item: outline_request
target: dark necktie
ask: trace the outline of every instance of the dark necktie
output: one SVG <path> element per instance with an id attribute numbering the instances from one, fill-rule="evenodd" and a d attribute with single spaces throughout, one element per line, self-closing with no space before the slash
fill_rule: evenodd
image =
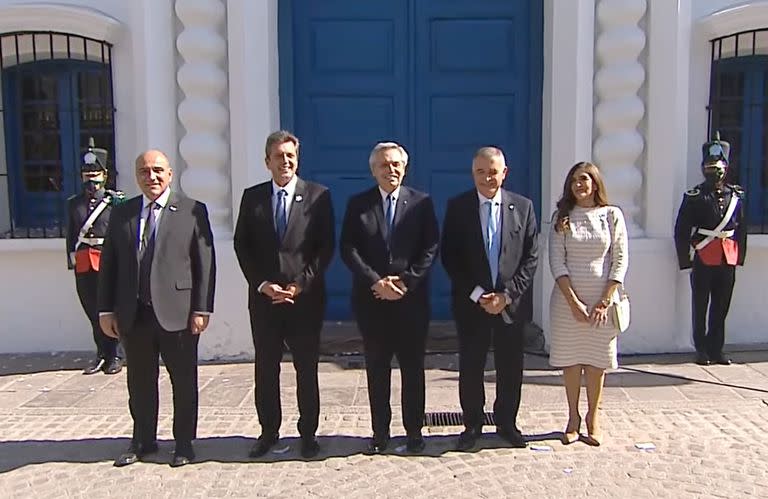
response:
<path id="1" fill-rule="evenodd" d="M 275 214 L 275 224 L 277 232 L 278 240 L 282 241 L 286 231 L 287 227 L 286 202 L 285 198 L 287 193 L 283 188 L 277 192 L 277 200 Z"/>
<path id="2" fill-rule="evenodd" d="M 151 290 L 150 281 L 152 260 L 155 246 L 156 218 L 155 211 L 156 204 L 153 202 L 148 205 L 148 214 L 145 223 L 141 241 L 141 246 L 139 252 L 139 299 L 141 303 L 147 304 L 151 304 Z"/>
<path id="3" fill-rule="evenodd" d="M 392 233 L 395 210 L 395 201 L 393 195 L 389 194 L 386 198 L 386 210 L 385 215 L 387 227 L 387 234 L 386 241 L 388 246 L 390 246 L 392 237 Z"/>
<path id="4" fill-rule="evenodd" d="M 386 197 L 387 203 L 387 208 L 386 213 L 387 225 L 388 231 L 392 232 L 391 231 L 394 219 L 395 209 L 394 202 L 394 198 L 391 193 Z"/>

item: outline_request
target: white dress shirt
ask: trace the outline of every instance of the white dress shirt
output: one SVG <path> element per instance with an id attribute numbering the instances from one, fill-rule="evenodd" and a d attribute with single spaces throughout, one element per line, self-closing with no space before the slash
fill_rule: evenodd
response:
<path id="1" fill-rule="evenodd" d="M 294 199 L 298 176 L 294 175 L 286 185 L 281 187 L 272 180 L 272 195 L 271 199 L 273 220 L 276 224 L 276 212 L 279 190 L 285 190 L 286 192 L 285 198 L 286 222 L 287 223 L 290 216 L 290 212 Z M 261 293 L 264 286 L 268 281 L 264 281 L 257 287 L 257 292 Z"/>
<path id="2" fill-rule="evenodd" d="M 286 222 L 288 221 L 292 204 L 294 199 L 298 176 L 294 175 L 291 179 L 285 186 L 281 187 L 272 180 L 272 208 L 273 222 L 276 218 L 276 209 L 278 198 L 278 193 L 281 189 L 286 191 L 285 201 L 286 215 Z"/>
<path id="3" fill-rule="evenodd" d="M 489 201 L 493 202 L 493 212 L 496 219 L 496 223 L 497 231 L 501 226 L 500 220 L 501 212 L 501 204 L 502 198 L 501 193 L 501 189 L 499 189 L 492 199 L 487 198 L 478 191 L 479 210 L 479 214 L 483 236 L 486 246 L 489 242 L 484 239 L 487 237 L 488 221 L 487 213 L 485 203 Z"/>
<path id="4" fill-rule="evenodd" d="M 164 209 L 167 207 L 171 191 L 169 187 L 153 202 L 155 203 L 154 212 L 156 224 L 155 225 L 155 233 L 157 232 Z M 144 228 L 147 222 L 149 206 L 153 201 L 143 194 L 142 199 L 142 208 L 140 216 L 137 238 L 137 247 L 140 251 L 142 236 L 144 232 Z"/>
<path id="5" fill-rule="evenodd" d="M 382 204 L 383 212 L 386 219 L 387 208 L 388 204 L 387 197 L 391 195 L 393 198 L 392 202 L 393 204 L 393 211 L 397 212 L 396 211 L 397 201 L 399 197 L 400 189 L 401 186 L 399 186 L 394 190 L 390 193 L 388 193 L 379 186 L 379 190 L 382 200 Z M 393 213 L 393 221 L 396 213 Z M 385 219 L 385 224 L 387 221 Z"/>

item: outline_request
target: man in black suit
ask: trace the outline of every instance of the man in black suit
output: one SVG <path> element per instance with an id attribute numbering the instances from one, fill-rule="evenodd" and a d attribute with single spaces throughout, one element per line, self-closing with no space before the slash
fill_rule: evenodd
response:
<path id="1" fill-rule="evenodd" d="M 334 251 L 334 220 L 330 192 L 323 186 L 297 177 L 299 140 L 289 132 L 279 131 L 271 134 L 266 140 L 265 161 L 273 180 L 246 189 L 243 194 L 234 237 L 234 247 L 242 271 L 249 285 L 249 308 L 255 353 L 256 408 L 263 433 L 250 451 L 250 457 L 260 457 L 267 453 L 278 440 L 282 416 L 280 398 L 279 375 L 284 343 L 290 349 L 297 378 L 297 396 L 300 415 L 298 429 L 301 436 L 301 456 L 308 458 L 318 455 L 319 445 L 315 436 L 319 420 L 319 393 L 318 380 L 319 340 L 324 316 L 326 297 L 324 274 Z"/>
<path id="2" fill-rule="evenodd" d="M 97 357 L 82 372 L 87 375 L 102 371 L 106 374 L 116 374 L 122 370 L 121 355 L 118 351 L 119 341 L 103 333 L 99 324 L 99 312 L 97 299 L 98 277 L 101 253 L 112 207 L 123 202 L 125 198 L 124 193 L 106 188 L 108 173 L 107 164 L 108 150 L 95 147 L 94 140 L 90 137 L 88 149 L 84 155 L 81 170 L 82 192 L 68 199 L 67 213 L 66 247 L 68 267 L 74 270 L 77 293 L 82 307 L 91 324 L 92 334 L 96 348 Z"/>
<path id="3" fill-rule="evenodd" d="M 130 447 L 116 459 L 115 466 L 128 465 L 157 450 L 156 438 L 158 409 L 158 354 L 162 357 L 172 381 L 174 409 L 173 433 L 176 443 L 172 466 L 183 466 L 195 458 L 192 441 L 196 436 L 198 407 L 197 356 L 199 336 L 207 327 L 213 309 L 216 270 L 213 238 L 205 205 L 171 189 L 172 169 L 166 156 L 161 151 L 149 150 L 136 159 L 136 178 L 143 195 L 135 197 L 113 209 L 102 256 L 99 289 L 100 324 L 106 335 L 122 339 L 128 362 L 128 385 L 130 410 L 135 425 Z"/>
<path id="4" fill-rule="evenodd" d="M 482 432 L 485 399 L 483 384 L 484 367 L 489 346 L 493 342 L 497 381 L 494 414 L 498 435 L 514 447 L 525 447 L 526 443 L 516 423 L 520 402 L 523 373 L 523 353 L 524 339 L 519 307 L 523 295 L 532 284 L 538 261 L 536 219 L 531 200 L 501 188 L 507 169 L 502 151 L 494 147 L 483 147 L 477 151 L 473 159 L 472 170 L 475 188 L 450 200 L 445 217 L 441 247 L 442 262 L 452 282 L 452 309 L 458 332 L 460 373 L 459 390 L 465 428 L 458 439 L 457 450 L 472 450 Z"/>
<path id="5" fill-rule="evenodd" d="M 390 436 L 391 410 L 390 406 L 391 364 L 393 356 L 397 357 L 401 370 L 403 420 L 407 435 L 407 450 L 416 454 L 426 447 L 421 433 L 424 417 L 425 395 L 424 354 L 430 314 L 429 285 L 429 272 L 437 254 L 439 243 L 438 226 L 431 198 L 426 194 L 401 185 L 408 162 L 408 155 L 402 146 L 392 142 L 376 144 L 370 155 L 369 166 L 378 186 L 353 196 L 348 202 L 340 242 L 342 259 L 354 274 L 351 303 L 364 343 L 369 399 L 372 417 L 373 437 L 368 452 L 380 453 L 386 450 Z"/>

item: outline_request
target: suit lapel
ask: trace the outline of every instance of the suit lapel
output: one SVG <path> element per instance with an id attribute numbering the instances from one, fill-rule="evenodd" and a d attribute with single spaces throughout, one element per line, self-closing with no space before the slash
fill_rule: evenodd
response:
<path id="1" fill-rule="evenodd" d="M 130 240 L 133 242 L 137 258 L 138 260 L 138 252 L 139 242 L 141 237 L 139 233 L 139 221 L 143 207 L 143 196 L 139 196 L 133 199 L 133 205 L 130 211 L 132 214 L 129 221 Z"/>
<path id="2" fill-rule="evenodd" d="M 388 235 L 387 225 L 385 221 L 384 210 L 382 204 L 381 194 L 377 185 L 370 192 L 370 201 L 372 205 L 371 208 L 375 219 L 378 226 L 378 230 L 386 242 Z"/>
<path id="3" fill-rule="evenodd" d="M 156 229 L 155 239 L 155 254 L 161 252 L 167 238 L 174 225 L 171 218 L 175 217 L 178 211 L 178 205 L 181 198 L 173 189 L 170 193 L 166 206 L 162 210 L 162 214 Z"/>
<path id="4" fill-rule="evenodd" d="M 481 212 L 477 190 L 472 190 L 467 198 L 466 205 L 466 213 L 472 214 L 475 216 L 470 216 L 469 228 L 470 234 L 470 241 L 477 241 L 477 246 L 485 267 L 489 269 L 489 277 L 490 275 L 490 270 L 489 263 L 485 246 L 485 237 L 483 233 L 480 217 L 485 215 Z"/>
<path id="5" fill-rule="evenodd" d="M 284 239 L 289 239 L 297 226 L 301 224 L 300 220 L 304 218 L 303 216 L 304 206 L 306 195 L 306 183 L 301 178 L 297 178 L 297 181 L 293 198 L 288 216 L 286 230 L 284 235 Z M 273 230 L 276 232 L 274 224 L 274 216 L 272 219 Z"/>
<path id="6" fill-rule="evenodd" d="M 512 245 L 512 234 L 517 233 L 520 229 L 520 222 L 518 213 L 518 209 L 512 201 L 508 192 L 502 190 L 501 219 L 501 228 L 502 232 L 501 247 L 501 255 L 503 255 L 507 252 L 510 245 Z"/>
<path id="7" fill-rule="evenodd" d="M 409 189 L 405 187 L 401 187 L 398 199 L 396 201 L 395 213 L 395 217 L 393 221 L 393 230 L 396 230 L 401 221 L 404 217 L 406 212 L 409 208 L 408 204 L 411 197 L 411 194 Z"/>

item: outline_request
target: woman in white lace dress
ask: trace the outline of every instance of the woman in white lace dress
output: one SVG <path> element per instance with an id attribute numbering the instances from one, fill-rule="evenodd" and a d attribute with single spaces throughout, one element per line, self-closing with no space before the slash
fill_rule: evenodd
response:
<path id="1" fill-rule="evenodd" d="M 563 193 L 553 217 L 549 237 L 550 268 L 556 283 L 552 292 L 550 304 L 551 329 L 550 348 L 550 365 L 563 369 L 563 377 L 569 408 L 569 417 L 563 438 L 565 444 L 573 443 L 580 438 L 581 417 L 579 407 L 582 372 L 586 380 L 588 408 L 586 415 L 587 434 L 582 440 L 591 445 L 600 445 L 602 437 L 598 415 L 606 369 L 617 367 L 617 341 L 618 329 L 609 315 L 609 307 L 619 286 L 623 283 L 628 264 L 627 235 L 623 214 L 618 207 L 608 205 L 606 189 L 598 168 L 591 163 L 581 162 L 573 166 L 566 177 Z"/>

